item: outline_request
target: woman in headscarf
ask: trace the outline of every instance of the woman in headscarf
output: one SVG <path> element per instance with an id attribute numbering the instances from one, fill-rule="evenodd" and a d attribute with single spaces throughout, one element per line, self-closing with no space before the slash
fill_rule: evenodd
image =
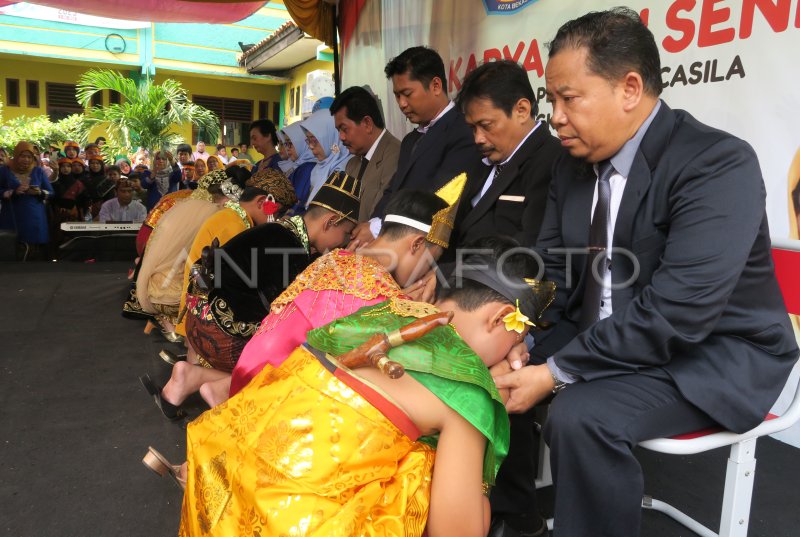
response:
<path id="1" fill-rule="evenodd" d="M 293 172 L 296 167 L 295 163 L 289 156 L 286 142 L 287 136 L 281 129 L 276 132 L 279 141 L 277 147 L 281 159 L 278 163 L 279 169 L 288 177 Z"/>
<path id="2" fill-rule="evenodd" d="M 99 214 L 100 208 L 104 202 L 115 197 L 115 190 L 116 184 L 106 176 L 105 164 L 101 156 L 93 156 L 89 158 L 88 171 L 85 181 L 86 191 L 86 195 L 88 199 L 88 208 L 91 212 L 93 220 L 97 218 Z"/>
<path id="3" fill-rule="evenodd" d="M 286 127 L 281 131 L 285 138 L 285 144 L 289 158 L 294 163 L 295 167 L 289 178 L 295 190 L 298 200 L 292 211 L 296 215 L 303 214 L 307 205 L 310 188 L 310 181 L 311 173 L 318 161 L 307 144 L 305 133 L 301 126 L 302 122 L 296 122 Z"/>
<path id="4" fill-rule="evenodd" d="M 86 198 L 85 191 L 86 187 L 84 183 L 82 174 L 74 175 L 72 171 L 72 159 L 63 157 L 58 160 L 59 167 L 56 180 L 51 182 L 55 195 L 52 201 L 56 234 L 61 234 L 58 226 L 61 222 L 76 221 L 81 220 L 81 210 Z"/>
<path id="5" fill-rule="evenodd" d="M 226 168 L 223 162 L 217 155 L 212 155 L 207 158 L 206 162 L 208 169 L 209 173 L 213 171 Z"/>
<path id="6" fill-rule="evenodd" d="M 195 169 L 194 173 L 196 178 L 200 178 L 207 174 L 209 171 L 205 160 L 201 159 L 197 159 L 195 162 Z"/>
<path id="7" fill-rule="evenodd" d="M 47 244 L 49 239 L 47 214 L 45 208 L 45 202 L 49 196 L 53 194 L 53 189 L 37 162 L 33 144 L 23 141 L 17 144 L 13 152 L 13 157 L 8 166 L 0 167 L 0 198 L 2 205 L 0 212 L 0 228 L 16 230 L 18 241 L 32 247 L 36 247 Z"/>
<path id="8" fill-rule="evenodd" d="M 170 152 L 166 151 L 159 151 L 154 154 L 153 169 L 152 173 L 143 172 L 141 176 L 141 184 L 148 192 L 146 204 L 148 211 L 152 209 L 164 194 L 178 190 L 178 187 L 181 180 L 181 173 L 179 169 L 173 167 L 173 158 Z"/>
<path id="9" fill-rule="evenodd" d="M 128 176 L 131 172 L 131 166 L 130 162 L 127 158 L 123 157 L 119 157 L 115 163 L 120 169 L 121 175 Z"/>
<path id="10" fill-rule="evenodd" d="M 316 111 L 307 119 L 301 123 L 301 127 L 305 133 L 307 144 L 318 161 L 316 165 L 312 170 L 310 176 L 310 191 L 305 204 L 306 208 L 332 172 L 337 171 L 344 171 L 347 161 L 352 157 L 347 148 L 340 143 L 339 136 L 334 120 L 328 109 Z"/>

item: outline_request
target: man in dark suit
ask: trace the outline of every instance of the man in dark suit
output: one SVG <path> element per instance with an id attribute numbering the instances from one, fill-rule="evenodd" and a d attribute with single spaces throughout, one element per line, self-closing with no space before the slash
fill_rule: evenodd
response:
<path id="1" fill-rule="evenodd" d="M 345 89 L 331 104 L 330 111 L 334 118 L 339 137 L 343 144 L 355 157 L 349 160 L 345 170 L 347 174 L 361 180 L 361 206 L 357 219 L 360 223 L 368 220 L 384 191 L 387 187 L 397 167 L 401 142 L 386 129 L 380 107 L 375 97 L 366 88 L 355 86 Z"/>
<path id="2" fill-rule="evenodd" d="M 457 106 L 464 112 L 466 122 L 472 129 L 475 143 L 483 158 L 479 173 L 473 175 L 465 193 L 460 217 L 456 225 L 456 245 L 462 245 L 487 235 L 500 234 L 511 236 L 523 244 L 532 244 L 538 235 L 545 208 L 553 161 L 561 151 L 559 141 L 552 136 L 544 123 L 535 121 L 538 105 L 526 71 L 514 61 L 504 60 L 485 64 L 472 71 L 465 79 L 456 99 Z"/>
<path id="3" fill-rule="evenodd" d="M 392 80 L 393 90 L 398 106 L 408 120 L 419 125 L 402 139 L 398 167 L 389 185 L 374 210 L 369 225 L 359 224 L 353 237 L 363 243 L 371 241 L 377 235 L 386 205 L 394 193 L 402 189 L 416 189 L 434 192 L 443 186 L 451 179 L 462 172 L 473 173 L 480 164 L 480 155 L 474 145 L 471 131 L 465 122 L 463 114 L 448 97 L 446 75 L 443 61 L 437 52 L 429 48 L 420 46 L 407 49 L 385 66 L 385 75 Z"/>
<path id="4" fill-rule="evenodd" d="M 746 142 L 702 124 L 684 111 L 672 110 L 661 100 L 660 60 L 654 37 L 632 9 L 618 8 L 584 16 L 563 25 L 550 46 L 546 77 L 548 99 L 553 103 L 552 123 L 569 155 L 559 158 L 554 167 L 547 209 L 537 245 L 545 260 L 548 275 L 560 287 L 551 318 L 558 324 L 547 334 L 537 333 L 533 356 L 547 361 L 496 378 L 499 387 L 510 388 L 509 412 L 523 411 L 555 392 L 544 434 L 550 446 L 555 485 L 555 537 L 638 537 L 644 479 L 632 450 L 641 440 L 682 433 L 716 424 L 739 433 L 760 424 L 780 393 L 799 354 L 774 274 L 765 206 L 765 190 L 756 155 Z M 585 255 L 567 258 L 577 248 Z"/>
<path id="5" fill-rule="evenodd" d="M 472 176 L 462 201 L 454 232 L 456 247 L 462 247 L 488 235 L 504 234 L 513 237 L 522 244 L 532 244 L 538 235 L 545 209 L 553 162 L 562 151 L 558 140 L 552 136 L 546 124 L 535 121 L 538 105 L 526 71 L 514 61 L 504 60 L 485 64 L 470 72 L 464 81 L 455 103 L 464 112 L 466 122 L 472 129 L 476 146 L 483 157 L 481 171 Z M 508 455 L 501 468 L 491 496 L 493 528 L 505 525 L 525 535 L 543 535 L 547 528 L 536 507 L 535 479 L 537 464 L 537 453 L 529 448 L 536 441 L 533 412 L 511 415 L 511 442 Z"/>

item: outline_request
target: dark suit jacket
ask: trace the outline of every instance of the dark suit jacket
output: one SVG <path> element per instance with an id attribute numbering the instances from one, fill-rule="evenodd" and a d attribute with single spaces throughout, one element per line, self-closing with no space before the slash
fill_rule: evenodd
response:
<path id="1" fill-rule="evenodd" d="M 386 129 L 383 135 L 366 167 L 362 180 L 360 207 L 358 218 L 360 222 L 367 221 L 389 184 L 397 168 L 401 142 Z M 362 163 L 362 157 L 356 156 L 347 162 L 345 170 L 347 174 L 353 177 L 357 177 Z"/>
<path id="2" fill-rule="evenodd" d="M 594 172 L 583 163 L 567 154 L 557 160 L 537 249 L 546 250 L 547 276 L 555 280 L 560 290 L 552 312 L 558 324 L 548 333 L 538 335 L 535 353 L 542 357 L 554 353 L 556 365 L 586 381 L 661 366 L 673 379 L 684 396 L 726 428 L 742 432 L 760 423 L 776 400 L 799 353 L 774 273 L 765 207 L 765 189 L 756 154 L 746 142 L 702 124 L 682 110 L 672 111 L 664 102 L 642 140 L 625 187 L 613 237 L 613 247 L 627 249 L 633 256 L 613 253 L 611 274 L 614 284 L 632 282 L 612 292 L 613 314 L 577 335 L 585 279 L 585 256 L 574 256 L 568 273 L 565 256 L 554 253 L 553 248 L 586 247 L 595 181 Z"/>
<path id="3" fill-rule="evenodd" d="M 522 244 L 532 244 L 538 235 L 545 209 L 553 162 L 562 150 L 557 139 L 550 134 L 546 124 L 541 124 L 529 137 L 504 167 L 499 178 L 493 182 L 474 208 L 470 202 L 482 189 L 493 167 L 483 165 L 481 175 L 475 174 L 462 199 L 454 233 L 455 245 L 462 246 L 484 236 L 498 234 L 512 236 Z"/>
<path id="4" fill-rule="evenodd" d="M 372 217 L 383 217 L 386 205 L 393 194 L 401 189 L 413 189 L 431 191 L 437 190 L 454 177 L 463 172 L 474 173 L 480 165 L 481 157 L 474 143 L 474 139 L 470 127 L 466 124 L 463 113 L 455 106 L 433 124 L 425 135 L 421 137 L 413 154 L 414 138 L 411 134 L 405 136 L 401 143 L 398 165 L 397 169 L 388 187 L 372 213 Z"/>

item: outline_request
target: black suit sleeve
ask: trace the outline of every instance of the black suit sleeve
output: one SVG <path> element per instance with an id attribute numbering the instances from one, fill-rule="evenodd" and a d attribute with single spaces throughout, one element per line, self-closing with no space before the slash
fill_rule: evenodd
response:
<path id="1" fill-rule="evenodd" d="M 668 363 L 676 349 L 685 349 L 702 342 L 714 330 L 745 267 L 765 215 L 764 208 L 765 190 L 756 156 L 749 145 L 734 138 L 724 138 L 698 152 L 698 156 L 673 172 L 673 177 L 659 177 L 655 179 L 670 181 L 669 198 L 668 232 L 659 268 L 653 274 L 652 279 L 631 302 L 580 334 L 555 355 L 556 365 L 584 380 L 588 380 Z M 553 224 L 555 215 L 548 213 L 546 229 L 542 229 L 541 246 L 559 243 Z"/>
<path id="2" fill-rule="evenodd" d="M 560 145 L 548 133 L 546 144 L 540 148 L 536 157 L 528 161 L 526 168 L 523 172 L 526 181 L 525 190 L 526 205 L 522 217 L 522 230 L 514 236 L 522 245 L 529 245 L 535 242 L 542 226 L 548 198 L 553 164 L 560 152 Z M 544 125 L 538 128 L 547 128 Z"/>
<path id="3" fill-rule="evenodd" d="M 397 191 L 399 180 L 397 176 L 397 169 L 386 187 L 381 197 L 373 210 L 370 218 L 383 218 L 387 204 L 393 193 Z M 411 149 L 413 145 L 410 138 L 407 136 L 402 139 L 398 159 L 398 169 L 401 163 L 406 162 L 411 156 Z"/>
<path id="4" fill-rule="evenodd" d="M 466 173 L 470 176 L 480 170 L 481 158 L 474 142 L 471 130 L 463 120 L 446 133 L 447 139 L 441 160 L 438 166 L 434 169 L 431 177 L 424 180 L 434 191 L 442 187 L 449 181 L 461 173 Z"/>
<path id="5" fill-rule="evenodd" d="M 445 130 L 433 130 L 424 136 L 434 136 L 436 140 L 427 140 L 424 142 L 436 145 L 422 152 L 419 148 L 415 154 L 416 158 L 411 167 L 405 175 L 406 179 L 402 186 L 396 172 L 373 212 L 372 217 L 383 217 L 387 203 L 393 194 L 400 189 L 416 189 L 434 192 L 460 173 L 465 172 L 470 176 L 480 168 L 481 157 L 475 146 L 471 130 L 460 114 L 448 119 L 449 123 Z M 398 168 L 399 171 L 405 162 L 414 158 L 411 154 L 413 142 L 411 137 L 406 136 L 401 143 Z"/>

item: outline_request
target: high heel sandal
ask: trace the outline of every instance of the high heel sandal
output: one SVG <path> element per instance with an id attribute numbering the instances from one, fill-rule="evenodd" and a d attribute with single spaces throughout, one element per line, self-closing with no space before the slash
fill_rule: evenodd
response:
<path id="1" fill-rule="evenodd" d="M 177 354 L 163 348 L 159 353 L 159 357 L 165 362 L 173 367 L 178 361 L 185 361 L 187 358 L 187 354 Z"/>
<path id="2" fill-rule="evenodd" d="M 162 329 L 161 331 L 163 336 L 171 343 L 183 343 L 184 339 L 181 335 L 174 331 L 167 331 Z"/>
<path id="3" fill-rule="evenodd" d="M 180 477 L 180 465 L 173 465 L 159 452 L 152 447 L 148 447 L 148 451 L 142 460 L 144 465 L 155 473 L 162 477 L 169 475 L 173 480 L 177 486 L 184 490 L 186 486 L 186 480 Z"/>
<path id="4" fill-rule="evenodd" d="M 149 375 L 145 375 L 138 378 L 147 391 L 153 398 L 157 407 L 159 408 L 164 416 L 171 421 L 178 421 L 186 417 L 186 412 L 177 405 L 174 405 L 162 397 L 162 388 L 155 384 L 152 380 Z"/>

